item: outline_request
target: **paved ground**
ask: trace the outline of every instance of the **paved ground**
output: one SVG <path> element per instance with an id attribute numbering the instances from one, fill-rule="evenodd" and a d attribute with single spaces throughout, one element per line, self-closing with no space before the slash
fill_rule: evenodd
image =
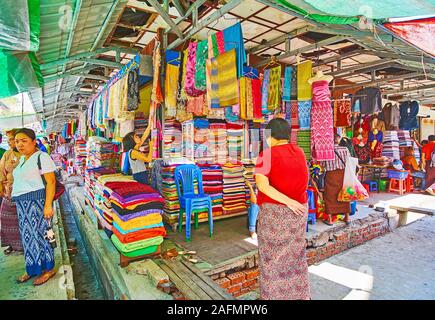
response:
<path id="1" fill-rule="evenodd" d="M 426 217 L 415 222 L 395 230 L 382 237 L 373 240 L 332 257 L 318 264 L 310 267 L 311 292 L 313 299 L 335 300 L 340 299 L 368 299 L 375 300 L 384 299 L 388 300 L 397 299 L 435 299 L 435 253 L 433 246 L 435 239 L 435 217 Z"/>

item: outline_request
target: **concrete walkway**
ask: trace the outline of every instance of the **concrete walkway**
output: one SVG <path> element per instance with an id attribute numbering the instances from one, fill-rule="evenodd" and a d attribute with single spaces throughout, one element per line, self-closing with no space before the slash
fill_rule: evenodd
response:
<path id="1" fill-rule="evenodd" d="M 405 300 L 435 299 L 435 253 L 433 246 L 435 239 L 435 218 L 431 217 L 424 218 L 397 229 L 386 235 L 327 259 L 320 263 L 309 267 L 311 286 L 311 293 L 314 300 L 366 299 L 375 300 Z"/>

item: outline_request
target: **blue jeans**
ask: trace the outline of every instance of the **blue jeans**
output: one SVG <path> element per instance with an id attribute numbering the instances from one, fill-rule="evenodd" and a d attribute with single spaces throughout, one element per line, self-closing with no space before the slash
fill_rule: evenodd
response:
<path id="1" fill-rule="evenodd" d="M 133 179 L 140 183 L 149 185 L 148 175 L 148 171 L 144 171 L 142 172 L 138 172 L 140 173 L 133 174 Z"/>
<path id="2" fill-rule="evenodd" d="M 425 190 L 425 181 L 426 176 L 425 172 L 420 171 L 416 171 L 411 173 L 411 176 L 416 178 L 420 178 L 421 182 L 421 189 L 424 190 Z"/>
<path id="3" fill-rule="evenodd" d="M 257 204 L 251 203 L 251 205 L 248 210 L 249 229 L 250 232 L 256 232 L 256 223 L 260 208 Z"/>

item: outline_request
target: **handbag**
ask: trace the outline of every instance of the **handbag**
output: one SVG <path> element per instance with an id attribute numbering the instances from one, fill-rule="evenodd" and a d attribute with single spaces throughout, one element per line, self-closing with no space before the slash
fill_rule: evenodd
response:
<path id="1" fill-rule="evenodd" d="M 60 182 L 58 176 L 56 176 L 55 190 L 55 194 L 53 200 L 58 200 L 63 193 L 64 193 L 65 189 L 64 185 Z M 39 154 L 38 157 L 38 162 L 37 160 L 38 167 L 41 172 L 42 169 L 41 162 L 40 158 L 41 154 Z M 47 184 L 45 178 L 43 174 L 41 174 L 41 176 L 44 186 Z"/>

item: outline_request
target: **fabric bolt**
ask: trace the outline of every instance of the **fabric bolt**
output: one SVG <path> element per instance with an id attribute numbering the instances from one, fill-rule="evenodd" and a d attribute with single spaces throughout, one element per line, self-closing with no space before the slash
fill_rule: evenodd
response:
<path id="1" fill-rule="evenodd" d="M 292 77 L 293 69 L 291 66 L 287 66 L 285 67 L 284 78 L 284 84 L 283 89 L 282 100 L 288 102 L 291 100 L 291 91 Z"/>
<path id="2" fill-rule="evenodd" d="M 206 89 L 206 60 L 208 57 L 208 40 L 205 40 L 198 42 L 196 53 L 196 61 L 195 84 L 195 88 L 198 90 L 205 91 Z"/>
<path id="3" fill-rule="evenodd" d="M 239 87 L 238 89 L 236 58 L 236 50 L 230 50 L 218 56 L 216 59 L 218 67 L 218 85 L 219 101 L 221 106 L 229 106 L 234 105 L 238 103 Z"/>
<path id="4" fill-rule="evenodd" d="M 312 91 L 311 84 L 308 83 L 308 81 L 312 76 L 312 60 L 308 60 L 304 62 L 297 65 L 297 98 L 299 101 L 304 100 L 311 100 L 312 98 Z"/>
<path id="5" fill-rule="evenodd" d="M 260 296 L 262 300 L 310 300 L 310 289 L 308 271 L 308 266 L 306 256 L 305 231 L 308 215 L 308 210 L 302 215 L 295 214 L 292 210 L 283 205 L 265 203 L 260 206 L 260 211 L 258 219 L 258 241 L 260 280 Z"/>
<path id="6" fill-rule="evenodd" d="M 53 270 L 55 262 L 53 249 L 45 238 L 45 234 L 48 228 L 48 223 L 43 214 L 45 202 L 45 189 L 41 189 L 14 197 L 12 200 L 16 202 L 19 224 L 20 235 L 23 248 L 26 273 L 30 276 L 39 276 L 45 271 Z"/>
<path id="7" fill-rule="evenodd" d="M 272 68 L 271 67 L 270 76 L 269 90 L 268 101 L 268 110 L 274 110 L 280 107 L 281 105 L 281 101 L 280 97 L 281 93 L 281 67 L 279 64 L 279 66 Z"/>
<path id="8" fill-rule="evenodd" d="M 268 113 L 269 91 L 271 76 L 271 69 L 267 69 L 265 70 L 264 71 L 264 76 L 262 84 L 262 106 L 261 104 L 262 110 L 262 114 L 264 115 Z"/>
<path id="9" fill-rule="evenodd" d="M 312 84 L 313 94 L 311 117 L 311 135 L 312 143 L 311 145 L 313 158 L 319 161 L 334 160 L 334 142 L 333 119 L 333 111 L 331 106 L 329 86 L 328 81 L 317 81 Z"/>
<path id="10" fill-rule="evenodd" d="M 334 105 L 334 127 L 347 127 L 351 125 L 351 100 L 335 100 Z"/>
<path id="11" fill-rule="evenodd" d="M 129 71 L 128 76 L 128 83 L 127 104 L 127 110 L 129 111 L 133 111 L 137 109 L 138 108 L 139 88 L 139 68 L 134 68 Z"/>
<path id="12" fill-rule="evenodd" d="M 224 48 L 225 54 L 233 49 L 234 49 L 236 57 L 235 60 L 237 65 L 236 70 L 236 77 L 238 78 L 243 75 L 243 67 L 247 62 L 247 57 L 245 49 L 242 29 L 240 21 L 232 26 L 227 28 L 223 30 L 222 35 L 224 42 Z M 220 35 L 217 35 L 218 45 L 220 41 Z"/>

